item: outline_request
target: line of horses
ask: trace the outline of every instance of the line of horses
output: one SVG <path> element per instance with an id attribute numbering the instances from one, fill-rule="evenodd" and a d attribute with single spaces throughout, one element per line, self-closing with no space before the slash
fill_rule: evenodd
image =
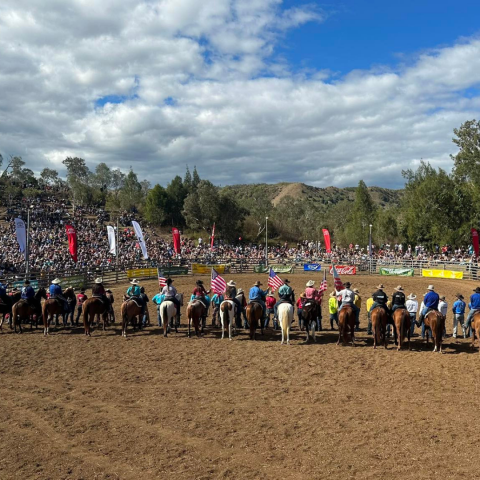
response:
<path id="1" fill-rule="evenodd" d="M 16 331 L 22 332 L 22 321 L 30 321 L 31 329 L 38 327 L 39 319 L 43 321 L 44 335 L 50 334 L 50 323 L 54 318 L 56 328 L 59 324 L 58 317 L 62 314 L 64 327 L 70 318 L 73 327 L 76 301 L 73 288 L 68 288 L 63 292 L 68 307 L 66 311 L 60 300 L 47 297 L 45 288 L 39 288 L 31 304 L 20 298 L 20 291 L 11 296 L 11 306 L 0 303 L 0 331 L 8 313 L 10 327 Z M 111 324 L 110 309 L 104 300 L 98 297 L 90 297 L 82 304 L 82 313 L 85 335 L 91 336 L 91 326 L 97 316 L 99 325 L 101 317 L 103 331 Z M 133 327 L 134 331 L 142 328 L 142 306 L 134 299 L 124 297 L 121 307 L 122 327 L 121 335 L 126 338 L 129 322 Z M 355 312 L 347 305 L 339 310 L 338 323 L 338 338 L 337 345 L 350 343 L 355 347 Z M 400 308 L 393 313 L 394 339 L 397 350 L 401 350 L 406 340 L 410 351 L 411 318 L 406 309 Z M 207 315 L 207 305 L 200 299 L 193 299 L 187 306 L 188 328 L 188 336 L 191 337 L 192 325 L 197 337 L 204 333 Z M 371 311 L 374 350 L 380 345 L 388 346 L 388 338 L 386 332 L 389 314 L 381 307 L 377 307 Z M 435 352 L 441 352 L 445 326 L 445 318 L 439 311 L 430 311 L 424 318 L 426 330 L 431 330 Z M 220 304 L 220 317 L 223 339 L 227 330 L 230 341 L 236 333 L 236 326 L 235 322 L 237 305 L 231 300 L 227 299 Z M 166 300 L 159 305 L 159 315 L 165 338 L 173 328 L 178 333 L 179 322 L 174 320 L 177 316 L 176 306 L 174 302 Z M 302 316 L 306 333 L 305 343 L 316 342 L 315 331 L 318 306 L 314 301 L 308 301 L 303 305 Z M 251 341 L 256 339 L 256 330 L 260 327 L 263 336 L 264 330 L 262 305 L 253 301 L 247 305 L 245 314 L 249 325 L 249 334 Z M 278 306 L 278 319 L 281 330 L 281 343 L 290 344 L 290 331 L 294 316 L 294 307 L 288 303 L 283 303 Z M 480 352 L 480 311 L 472 317 L 472 349 L 477 338 Z M 177 294 L 177 301 L 183 306 L 183 294 Z M 427 331 L 426 340 L 428 346 L 429 336 Z"/>

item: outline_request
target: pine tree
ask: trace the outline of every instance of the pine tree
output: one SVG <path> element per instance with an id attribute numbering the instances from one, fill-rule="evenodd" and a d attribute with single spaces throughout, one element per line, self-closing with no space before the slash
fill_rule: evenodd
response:
<path id="1" fill-rule="evenodd" d="M 193 189 L 197 189 L 199 184 L 201 180 L 197 171 L 196 166 L 194 166 L 193 176 L 192 185 Z"/>
<path id="2" fill-rule="evenodd" d="M 186 167 L 186 171 L 184 179 L 183 184 L 188 194 L 189 193 L 192 191 L 192 178 L 188 165 Z"/>

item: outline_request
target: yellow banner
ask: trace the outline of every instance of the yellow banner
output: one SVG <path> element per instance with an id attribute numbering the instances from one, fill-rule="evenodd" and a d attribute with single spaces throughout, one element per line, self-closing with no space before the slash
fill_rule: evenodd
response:
<path id="1" fill-rule="evenodd" d="M 459 271 L 442 270 L 438 270 L 422 269 L 422 276 L 425 277 L 443 278 L 456 279 L 463 279 L 463 272 Z"/>
<path id="2" fill-rule="evenodd" d="M 224 264 L 210 265 L 206 265 L 202 264 L 192 263 L 191 267 L 192 269 L 192 274 L 209 274 L 211 273 L 211 269 L 213 268 L 220 274 L 228 273 L 228 266 Z"/>
<path id="3" fill-rule="evenodd" d="M 148 268 L 144 269 L 139 269 L 127 270 L 127 277 L 130 279 L 134 278 L 149 277 L 157 277 L 157 269 L 155 268 Z"/>

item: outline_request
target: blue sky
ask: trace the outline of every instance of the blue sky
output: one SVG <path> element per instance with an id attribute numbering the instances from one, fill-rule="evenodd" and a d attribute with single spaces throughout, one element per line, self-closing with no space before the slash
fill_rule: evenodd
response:
<path id="1" fill-rule="evenodd" d="M 324 11 L 328 18 L 322 23 L 308 23 L 297 29 L 289 31 L 277 49 L 277 53 L 285 57 L 296 68 L 328 69 L 335 73 L 344 74 L 356 69 L 367 69 L 380 65 L 394 66 L 401 62 L 410 62 L 419 52 L 452 44 L 462 37 L 470 37 L 480 33 L 480 1 L 476 0 L 453 1 L 449 0 L 392 0 L 346 0 L 338 2 L 327 3 L 315 2 L 316 6 Z M 294 0 L 285 0 L 284 8 L 294 7 L 303 3 Z"/>

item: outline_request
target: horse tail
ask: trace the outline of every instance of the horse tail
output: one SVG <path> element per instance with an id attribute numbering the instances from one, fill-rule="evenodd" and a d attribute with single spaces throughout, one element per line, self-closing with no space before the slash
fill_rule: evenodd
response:
<path id="1" fill-rule="evenodd" d="M 283 331 L 287 331 L 287 329 L 289 326 L 289 309 L 280 306 L 279 315 L 279 322 Z M 283 304 L 286 305 L 288 304 Z"/>
<path id="2" fill-rule="evenodd" d="M 17 303 L 14 304 L 12 308 L 12 314 L 11 312 L 12 318 L 12 326 L 16 327 L 17 310 Z"/>
<path id="3" fill-rule="evenodd" d="M 404 338 L 406 336 L 405 327 L 405 318 L 406 312 L 404 309 L 402 312 L 400 324 L 400 334 L 401 338 Z"/>
<path id="4" fill-rule="evenodd" d="M 86 301 L 82 306 L 82 316 L 84 324 L 85 327 L 88 323 L 88 313 L 89 315 L 88 308 L 88 302 Z"/>
<path id="5" fill-rule="evenodd" d="M 165 302 L 161 304 L 161 310 L 160 314 L 162 322 L 163 323 L 167 322 L 167 326 L 168 324 L 170 319 L 168 317 L 168 306 L 166 302 Z"/>

